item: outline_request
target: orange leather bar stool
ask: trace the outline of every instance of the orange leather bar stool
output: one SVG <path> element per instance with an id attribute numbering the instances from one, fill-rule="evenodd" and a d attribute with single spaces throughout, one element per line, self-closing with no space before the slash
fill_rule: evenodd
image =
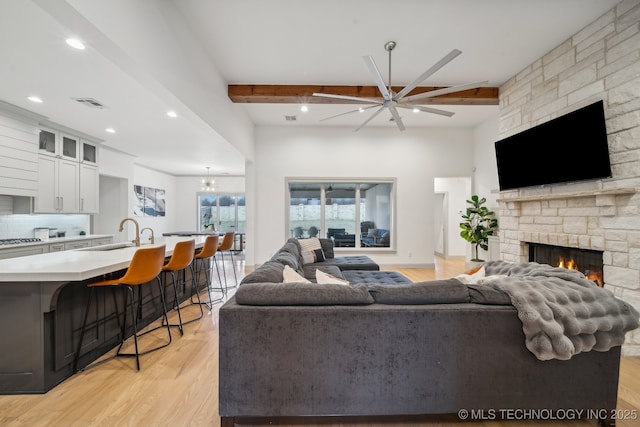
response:
<path id="1" fill-rule="evenodd" d="M 180 308 L 180 302 L 178 296 L 178 281 L 176 277 L 176 273 L 182 273 L 181 283 L 186 287 L 186 269 L 190 267 L 192 275 L 191 288 L 192 293 L 195 286 L 195 292 L 199 302 L 200 302 L 198 289 L 193 272 L 193 261 L 195 253 L 195 240 L 177 242 L 175 246 L 171 258 L 162 268 L 165 289 L 167 284 L 167 275 L 171 274 L 174 293 L 174 304 L 173 308 L 177 310 L 178 318 L 178 324 L 172 324 L 169 326 L 174 326 L 179 328 L 181 335 L 184 335 L 183 325 L 190 323 L 203 317 L 204 313 L 200 305 L 200 316 L 185 322 L 182 321 L 182 316 Z"/>
<path id="2" fill-rule="evenodd" d="M 232 250 L 234 244 L 235 236 L 235 232 L 226 232 L 223 237 L 223 239 L 218 248 L 218 252 L 220 252 L 223 265 L 223 271 L 225 283 L 225 287 L 228 289 L 226 274 L 226 269 L 224 265 L 224 254 L 227 253 L 229 254 L 231 258 L 234 275 L 235 283 L 231 288 L 237 286 L 237 276 L 236 272 L 235 263 Z"/>
<path id="3" fill-rule="evenodd" d="M 164 263 L 165 255 L 165 245 L 155 247 L 139 249 L 135 252 L 125 274 L 120 278 L 99 281 L 87 284 L 91 291 L 86 308 L 77 351 L 74 360 L 74 371 L 76 370 L 84 336 L 91 302 L 97 288 L 110 288 L 114 290 L 121 287 L 124 291 L 124 321 L 122 325 L 121 341 L 115 355 L 96 363 L 102 363 L 116 357 L 131 357 L 135 356 L 137 369 L 140 370 L 139 356 L 143 355 L 167 346 L 171 343 L 171 333 L 168 323 L 167 311 L 163 288 L 160 278 L 160 274 Z M 138 330 L 133 288 L 155 280 L 158 284 L 163 308 L 163 323 L 167 323 L 166 327 L 168 336 L 167 342 L 142 352 L 139 351 L 138 338 L 165 325 L 159 326 L 138 334 Z M 122 353 L 121 349 L 125 341 L 127 299 L 130 299 L 131 315 L 133 323 L 133 334 L 135 346 L 135 353 Z M 119 323 L 119 316 L 116 303 L 116 314 Z M 94 326 L 98 329 L 98 321 Z"/>
<path id="4" fill-rule="evenodd" d="M 200 251 L 194 255 L 196 288 L 200 281 L 200 276 L 203 270 L 204 270 L 209 301 L 203 302 L 199 301 L 197 303 L 193 301 L 193 294 L 191 300 L 192 304 L 205 304 L 211 311 L 213 303 L 223 301 L 226 291 L 223 287 L 219 269 L 215 257 L 218 248 L 219 240 L 219 235 L 211 235 L 206 238 L 203 246 Z M 213 288 L 211 273 L 212 273 L 212 259 L 216 269 L 220 286 L 219 288 Z M 211 294 L 213 289 L 221 291 L 221 295 L 217 300 L 212 300 L 212 296 Z"/>

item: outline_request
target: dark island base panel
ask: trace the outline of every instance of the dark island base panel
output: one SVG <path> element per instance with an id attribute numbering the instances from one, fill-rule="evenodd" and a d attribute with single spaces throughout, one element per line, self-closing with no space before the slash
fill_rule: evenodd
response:
<path id="1" fill-rule="evenodd" d="M 0 328 L 0 341 L 5 349 L 0 354 L 0 394 L 38 394 L 45 393 L 74 374 L 73 363 L 81 331 L 84 312 L 90 291 L 86 286 L 89 281 L 70 282 L 63 286 L 58 294 L 55 310 L 43 314 L 40 308 L 39 293 L 30 288 L 39 285 L 21 283 L 14 287 L 13 298 L 0 298 L 0 310 L 10 311 L 16 321 L 16 327 Z M 120 342 L 121 325 L 124 320 L 124 290 L 119 289 L 97 289 L 90 309 L 78 365 L 78 369 L 84 367 L 115 348 Z M 153 281 L 135 288 L 136 302 L 142 296 L 142 304 L 138 312 L 138 325 L 139 331 L 162 316 L 162 304 L 157 283 Z M 175 298 L 169 275 L 165 293 L 168 311 L 174 306 Z M 190 286 L 179 285 L 178 290 L 178 299 L 183 302 L 191 296 Z M 130 317 L 131 306 L 127 305 L 127 327 L 125 335 L 130 338 L 134 332 Z M 42 342 L 38 333 L 24 334 L 29 330 L 38 331 L 30 326 L 41 322 L 43 327 Z M 126 270 L 110 273 L 114 277 L 121 277 Z M 205 280 L 202 273 L 199 288 L 204 290 Z M 187 285 L 192 273 L 187 269 Z M 120 314 L 119 319 L 116 315 L 116 305 Z"/>
<path id="2" fill-rule="evenodd" d="M 420 423 L 424 424 L 451 423 L 458 423 L 461 421 L 460 414 L 439 414 L 409 415 L 364 415 L 342 416 L 331 415 L 323 416 L 292 416 L 270 417 L 221 417 L 220 427 L 231 427 L 247 424 L 252 425 L 256 424 L 271 425 L 290 425 L 294 424 L 301 425 L 314 424 L 314 425 L 331 423 L 332 424 L 351 424 L 356 423 L 361 424 L 365 423 L 369 424 L 386 423 Z M 610 418 L 599 418 L 598 425 L 605 427 L 615 427 L 615 420 Z M 495 421 L 500 421 L 503 419 L 498 416 Z M 615 412 L 614 408 L 611 412 Z"/>

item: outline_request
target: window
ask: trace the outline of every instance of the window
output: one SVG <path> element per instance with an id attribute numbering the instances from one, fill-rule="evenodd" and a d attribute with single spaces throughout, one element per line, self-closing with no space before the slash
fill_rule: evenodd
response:
<path id="1" fill-rule="evenodd" d="M 359 181 L 343 180 L 323 181 L 317 180 L 287 179 L 289 208 L 287 223 L 288 237 L 303 238 L 316 236 L 330 238 L 337 248 L 393 248 L 393 235 L 392 224 L 394 206 L 393 195 L 395 180 L 389 179 Z"/>
<path id="2" fill-rule="evenodd" d="M 199 214 L 198 227 L 200 231 L 218 231 L 223 233 L 229 231 L 234 231 L 237 233 L 244 233 L 246 228 L 246 217 L 245 194 L 240 194 L 198 193 L 198 210 Z"/>

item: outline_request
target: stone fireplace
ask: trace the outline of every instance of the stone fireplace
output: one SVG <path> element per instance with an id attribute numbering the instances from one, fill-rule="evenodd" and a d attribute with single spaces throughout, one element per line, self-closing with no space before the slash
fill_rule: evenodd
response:
<path id="1" fill-rule="evenodd" d="M 582 272 L 586 278 L 593 282 L 598 286 L 603 287 L 604 283 L 603 270 L 603 251 L 582 249 L 553 245 L 547 245 L 535 243 L 529 243 L 528 247 L 529 257 L 529 261 L 537 262 L 543 264 L 547 264 L 552 266 L 575 270 Z"/>
<path id="2" fill-rule="evenodd" d="M 640 255 L 634 248 L 637 231 L 631 228 L 627 216 L 637 216 L 633 201 L 636 196 L 636 188 L 602 188 L 602 181 L 565 185 L 555 185 L 549 187 L 502 192 L 499 199 L 500 241 L 500 257 L 506 262 L 525 262 L 534 260 L 536 248 L 556 248 L 556 252 L 564 253 L 571 250 L 577 254 L 588 254 L 601 261 L 601 267 L 594 265 L 598 262 L 588 261 L 587 267 L 577 268 L 581 271 L 598 269 L 601 276 L 602 286 L 618 297 L 636 306 L 640 303 L 638 291 L 640 287 Z M 629 334 L 623 352 L 630 355 L 640 355 L 640 332 L 634 331 Z"/>
<path id="3" fill-rule="evenodd" d="M 604 287 L 640 311 L 640 194 L 636 192 L 640 187 L 640 96 L 637 81 L 640 58 L 638 51 L 640 5 L 636 2 L 623 2 L 527 66 L 500 87 L 499 137 L 504 138 L 601 99 L 604 103 L 612 178 L 507 191 L 499 193 L 500 258 L 506 261 L 524 262 L 529 260 L 528 242 L 598 251 L 602 251 Z M 640 355 L 640 328 L 627 334 L 622 350 L 625 355 Z"/>

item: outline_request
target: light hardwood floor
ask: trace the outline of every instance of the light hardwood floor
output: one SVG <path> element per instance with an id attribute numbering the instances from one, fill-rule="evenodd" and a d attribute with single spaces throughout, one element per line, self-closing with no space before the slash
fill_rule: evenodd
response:
<path id="1" fill-rule="evenodd" d="M 185 326 L 185 333 L 182 337 L 175 330 L 173 343 L 164 349 L 141 357 L 141 371 L 136 372 L 133 359 L 116 359 L 76 374 L 44 395 L 0 395 L 0 426 L 220 426 L 217 407 L 218 388 L 218 324 L 217 309 L 220 303 L 210 312 L 206 311 L 203 319 Z M 640 357 L 623 357 L 621 366 L 618 411 L 628 411 L 627 418 L 617 421 L 620 427 L 640 426 Z M 352 427 L 364 427 L 388 425 L 397 427 L 410 426 L 465 426 L 522 427 L 532 425 L 561 427 L 597 425 L 594 420 L 574 420 L 543 422 L 519 421 L 498 422 L 484 421 L 460 422 L 450 417 L 436 418 L 427 421 L 394 423 L 368 423 L 348 424 Z M 436 259 L 436 269 L 396 269 L 414 281 L 453 277 L 466 269 L 461 259 Z M 227 277 L 233 277 L 233 271 L 228 271 Z M 340 423 L 323 425 L 343 426 Z M 632 420 L 633 410 L 638 416 Z"/>

